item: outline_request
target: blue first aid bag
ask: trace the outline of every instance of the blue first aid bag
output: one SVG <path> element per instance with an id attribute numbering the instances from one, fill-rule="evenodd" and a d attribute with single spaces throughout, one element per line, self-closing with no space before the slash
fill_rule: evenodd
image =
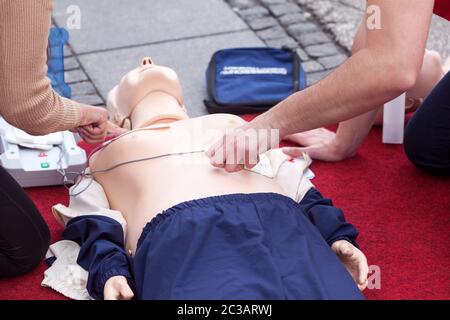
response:
<path id="1" fill-rule="evenodd" d="M 256 48 L 242 48 L 226 49 L 218 51 L 213 55 L 206 71 L 207 89 L 209 100 L 204 101 L 205 105 L 210 113 L 230 113 L 235 114 L 256 113 L 266 111 L 294 93 L 306 88 L 306 76 L 301 64 L 300 58 L 296 52 L 288 49 L 281 49 L 265 47 Z"/>

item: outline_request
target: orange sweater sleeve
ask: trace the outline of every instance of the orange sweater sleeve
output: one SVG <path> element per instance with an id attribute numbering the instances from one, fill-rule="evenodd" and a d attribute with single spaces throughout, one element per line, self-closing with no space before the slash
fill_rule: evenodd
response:
<path id="1" fill-rule="evenodd" d="M 51 24 L 52 0 L 0 0 L 0 115 L 9 123 L 33 135 L 41 135 L 76 128 L 80 122 L 81 115 L 80 110 L 76 102 L 61 97 L 52 89 L 50 81 L 46 76 L 47 72 L 47 50 L 49 31 Z"/>

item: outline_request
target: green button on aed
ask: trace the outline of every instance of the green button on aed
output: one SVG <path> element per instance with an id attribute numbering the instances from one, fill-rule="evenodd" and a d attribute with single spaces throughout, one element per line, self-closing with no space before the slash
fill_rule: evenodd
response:
<path id="1" fill-rule="evenodd" d="M 46 169 L 48 169 L 50 166 L 50 164 L 46 162 L 42 162 L 44 163 L 41 163 L 41 168 Z"/>

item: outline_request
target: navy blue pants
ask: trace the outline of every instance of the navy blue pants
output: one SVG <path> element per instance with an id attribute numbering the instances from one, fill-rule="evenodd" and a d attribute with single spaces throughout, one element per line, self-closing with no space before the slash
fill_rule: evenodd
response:
<path id="1" fill-rule="evenodd" d="M 342 211 L 334 207 L 329 199 L 324 199 L 317 190 L 311 189 L 299 205 L 289 198 L 276 194 L 241 194 L 213 197 L 185 202 L 173 207 L 158 215 L 143 229 L 134 258 L 127 256 L 123 248 L 123 233 L 119 224 L 113 220 L 105 217 L 87 216 L 76 218 L 69 222 L 63 236 L 66 240 L 78 241 L 81 247 L 78 263 L 89 272 L 87 288 L 92 297 L 102 299 L 104 284 L 111 276 L 125 275 L 134 291 L 137 299 L 219 299 L 223 300 L 296 299 L 363 299 L 362 295 L 348 272 L 329 246 L 337 240 L 346 240 L 355 244 L 357 232 L 353 226 L 345 221 Z"/>
<path id="2" fill-rule="evenodd" d="M 433 90 L 409 122 L 406 129 L 405 138 L 405 150 L 407 155 L 411 162 L 419 168 L 433 174 L 440 175 L 450 175 L 450 72 L 444 78 Z"/>

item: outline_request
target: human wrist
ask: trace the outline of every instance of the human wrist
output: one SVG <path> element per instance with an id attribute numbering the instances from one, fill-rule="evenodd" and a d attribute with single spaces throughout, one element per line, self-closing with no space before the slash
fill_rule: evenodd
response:
<path id="1" fill-rule="evenodd" d="M 335 137 L 332 141 L 329 146 L 333 153 L 342 159 L 346 159 L 352 157 L 356 154 L 358 147 L 350 142 L 346 139 L 344 139 L 338 134 L 337 133 Z"/>

